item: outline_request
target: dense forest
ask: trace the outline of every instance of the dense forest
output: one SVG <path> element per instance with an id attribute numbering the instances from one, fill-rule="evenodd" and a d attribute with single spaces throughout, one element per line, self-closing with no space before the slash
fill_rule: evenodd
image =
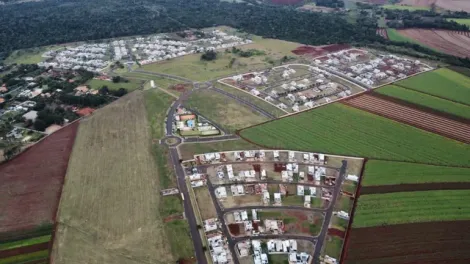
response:
<path id="1" fill-rule="evenodd" d="M 337 43 L 350 43 L 354 45 L 373 45 L 384 48 L 388 46 L 411 49 L 457 65 L 470 65 L 470 61 L 436 53 L 437 52 L 414 45 L 399 43 L 394 43 L 376 36 L 377 20 L 374 16 L 360 15 L 354 23 L 349 23 L 343 14 L 302 12 L 297 11 L 294 7 L 266 5 L 253 1 L 246 3 L 235 3 L 216 0 L 63 0 L 44 0 L 46 1 L 0 6 L 0 54 L 0 58 L 15 49 L 87 40 L 92 40 L 124 36 L 179 31 L 190 28 L 201 28 L 222 25 L 227 25 L 249 33 L 271 38 L 275 38 L 313 45 Z"/>
<path id="2" fill-rule="evenodd" d="M 388 20 L 387 25 L 393 28 L 435 28 L 451 30 L 466 31 L 470 30 L 468 26 L 451 21 L 445 19 L 451 17 L 456 18 L 470 18 L 470 14 L 463 12 L 455 12 L 439 13 L 432 11 L 420 10 L 411 12 L 407 10 L 396 10 L 384 9 L 385 17 Z"/>

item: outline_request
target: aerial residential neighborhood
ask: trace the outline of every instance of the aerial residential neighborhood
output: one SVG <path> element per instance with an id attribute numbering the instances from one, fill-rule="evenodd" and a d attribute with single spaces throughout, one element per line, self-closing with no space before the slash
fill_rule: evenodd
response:
<path id="1" fill-rule="evenodd" d="M 193 264 L 391 264 L 430 263 L 467 264 L 470 257 L 470 192 L 470 8 L 461 1 L 354 0 L 175 0 L 103 1 L 42 0 L 36 1 L 0 0 L 0 103 L 0 264 L 58 264 L 81 263 L 118 264 L 166 263 Z"/>

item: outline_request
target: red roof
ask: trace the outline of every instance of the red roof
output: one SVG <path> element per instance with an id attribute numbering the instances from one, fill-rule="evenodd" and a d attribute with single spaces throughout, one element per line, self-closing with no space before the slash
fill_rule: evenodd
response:
<path id="1" fill-rule="evenodd" d="M 88 107 L 80 109 L 76 113 L 80 116 L 87 116 L 92 114 L 95 110 L 95 109 Z"/>

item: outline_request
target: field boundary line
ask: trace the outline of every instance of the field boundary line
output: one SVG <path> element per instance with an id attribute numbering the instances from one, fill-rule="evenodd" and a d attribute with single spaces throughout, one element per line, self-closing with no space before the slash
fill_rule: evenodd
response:
<path id="1" fill-rule="evenodd" d="M 359 180 L 356 191 L 350 218 L 344 239 L 340 258 L 339 263 L 343 263 L 347 256 L 348 247 L 349 243 L 349 238 L 353 223 L 355 213 L 357 205 L 358 200 L 360 197 L 360 191 L 362 186 L 362 182 L 364 175 L 366 164 L 369 160 L 365 157 L 363 162 L 359 178 Z"/>

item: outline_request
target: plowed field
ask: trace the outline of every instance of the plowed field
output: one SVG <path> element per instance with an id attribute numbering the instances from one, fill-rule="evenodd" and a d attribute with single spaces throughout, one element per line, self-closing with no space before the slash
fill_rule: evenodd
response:
<path id="1" fill-rule="evenodd" d="M 404 123 L 438 134 L 461 141 L 466 143 L 470 143 L 470 124 L 448 119 L 434 114 L 429 113 L 406 106 L 367 94 L 365 94 L 360 96 L 354 97 L 348 100 L 344 101 L 345 104 L 400 122 Z"/>
<path id="2" fill-rule="evenodd" d="M 470 233 L 463 230 L 470 230 L 470 221 L 457 221 L 453 222 L 437 222 L 410 224 L 406 224 L 378 227 L 356 228 L 352 229 L 349 239 L 348 248 L 346 251 L 345 260 L 346 264 L 357 264 L 379 263 L 383 264 L 440 263 L 452 264 L 463 263 L 469 263 L 470 259 Z"/>
<path id="3" fill-rule="evenodd" d="M 452 31 L 444 30 L 411 29 L 405 29 L 403 30 L 398 30 L 399 33 L 404 36 L 417 41 L 422 44 L 429 47 L 440 51 L 449 54 L 460 57 L 470 57 L 470 37 L 469 32 Z"/>
<path id="4" fill-rule="evenodd" d="M 462 11 L 470 12 L 470 1 L 462 0 L 402 0 L 401 3 L 404 4 L 415 6 L 421 6 L 430 7 L 432 3 L 435 3 L 437 7 L 438 7 L 449 10 L 456 11 Z"/>
<path id="5" fill-rule="evenodd" d="M 40 225 L 51 223 L 54 221 L 69 158 L 72 148 L 79 122 L 77 122 L 54 133 L 11 160 L 10 161 L 0 165 L 0 233 L 4 232 L 21 231 L 34 228 Z"/>

